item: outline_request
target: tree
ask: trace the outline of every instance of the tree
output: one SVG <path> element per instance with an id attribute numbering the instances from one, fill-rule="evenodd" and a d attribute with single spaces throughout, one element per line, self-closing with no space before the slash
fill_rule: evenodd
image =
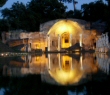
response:
<path id="1" fill-rule="evenodd" d="M 36 19 L 38 21 L 41 23 L 46 21 L 54 19 L 63 18 L 65 17 L 65 13 L 64 15 L 66 8 L 63 4 L 58 2 L 58 0 L 32 0 L 29 4 L 27 8 L 29 9 Z M 54 5 L 53 3 L 54 1 Z"/>
<path id="2" fill-rule="evenodd" d="M 66 17 L 68 18 L 72 18 L 81 19 L 82 18 L 82 14 L 81 10 L 75 10 L 75 12 L 71 10 L 67 12 L 66 13 Z"/>
<path id="3" fill-rule="evenodd" d="M 10 27 L 10 26 L 7 20 L 4 19 L 0 19 L 0 31 L 8 31 Z"/>
<path id="4" fill-rule="evenodd" d="M 13 4 L 11 8 L 6 8 L 1 11 L 3 18 L 4 19 L 8 22 L 10 26 L 9 30 L 21 29 L 29 31 L 39 31 L 39 27 L 40 23 L 41 23 L 51 20 L 61 18 L 65 18 L 65 13 L 66 7 L 61 3 L 57 1 L 59 0 L 32 0 L 26 4 L 26 6 L 22 3 L 18 2 L 14 3 Z M 53 3 L 54 1 L 54 5 Z"/>
<path id="5" fill-rule="evenodd" d="M 73 11 L 77 10 L 76 9 L 75 5 L 78 3 L 78 2 L 74 0 L 60 0 L 58 1 L 63 2 L 67 3 L 65 2 L 72 3 L 73 3 L 74 10 Z"/>
<path id="6" fill-rule="evenodd" d="M 26 8 L 24 4 L 23 3 L 15 2 L 17 3 L 13 3 L 12 7 L 10 9 L 6 8 L 1 11 L 3 18 L 4 19 L 6 19 L 10 25 L 10 29 L 17 29 L 21 28 L 19 29 L 23 28 L 23 24 L 22 26 L 26 13 Z"/>
<path id="7" fill-rule="evenodd" d="M 109 9 L 110 11 L 110 0 L 106 0 L 108 4 Z"/>
<path id="8" fill-rule="evenodd" d="M 91 2 L 88 4 L 83 4 L 81 7 L 83 19 L 90 21 L 96 21 L 100 19 L 103 20 L 105 19 L 105 15 L 106 15 L 105 11 L 107 10 L 107 6 L 104 4 L 102 0 L 99 0 L 95 2 Z"/>
<path id="9" fill-rule="evenodd" d="M 0 0 L 0 7 L 2 7 L 7 1 L 8 0 Z"/>

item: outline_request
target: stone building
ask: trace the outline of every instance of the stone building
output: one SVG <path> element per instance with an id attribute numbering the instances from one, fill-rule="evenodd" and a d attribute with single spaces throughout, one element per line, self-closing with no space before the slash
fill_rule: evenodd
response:
<path id="1" fill-rule="evenodd" d="M 26 47 L 29 52 L 34 50 L 41 49 L 43 51 L 63 51 L 65 49 L 75 45 L 77 43 L 79 43 L 80 47 L 86 47 L 86 49 L 93 47 L 93 39 L 95 39 L 96 33 L 94 33 L 94 30 L 90 30 L 90 24 L 87 22 L 83 20 L 75 19 L 56 19 L 58 20 L 54 20 L 46 22 L 40 25 L 40 31 L 38 32 L 18 32 L 16 35 L 16 32 L 10 33 L 10 32 L 5 35 L 3 33 L 2 38 L 3 38 L 2 41 L 5 42 L 12 42 L 12 40 L 18 40 L 22 39 L 22 43 L 21 41 L 20 43 L 25 45 L 21 48 L 22 51 L 26 51 Z M 24 41 L 27 37 L 28 39 L 28 43 L 24 43 Z M 17 41 L 16 43 L 18 43 Z"/>

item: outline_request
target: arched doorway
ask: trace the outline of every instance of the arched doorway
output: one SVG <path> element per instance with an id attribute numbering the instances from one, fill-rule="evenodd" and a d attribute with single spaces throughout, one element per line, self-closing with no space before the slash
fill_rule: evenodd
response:
<path id="1" fill-rule="evenodd" d="M 71 46 L 70 35 L 68 32 L 64 32 L 61 36 L 61 48 L 67 48 Z"/>
<path id="2" fill-rule="evenodd" d="M 79 40 L 79 33 L 80 35 L 83 31 L 83 29 L 80 24 L 75 21 L 69 20 L 65 19 L 67 20 L 62 20 L 55 23 L 49 30 L 47 34 L 48 35 L 47 38 L 47 43 L 48 51 L 54 51 L 56 50 L 61 51 L 65 50 L 65 49 L 70 47 L 75 44 L 75 42 Z M 53 41 L 55 41 L 56 39 L 56 42 L 58 45 L 57 44 L 55 48 L 54 43 Z M 73 36 L 75 40 L 74 44 L 73 42 Z"/>
<path id="3" fill-rule="evenodd" d="M 62 69 L 65 71 L 70 71 L 72 68 L 72 58 L 68 56 L 62 56 Z"/>

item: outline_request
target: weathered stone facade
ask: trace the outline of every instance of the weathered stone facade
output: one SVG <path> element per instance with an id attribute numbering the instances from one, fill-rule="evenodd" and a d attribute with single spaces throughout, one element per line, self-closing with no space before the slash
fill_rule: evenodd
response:
<path id="1" fill-rule="evenodd" d="M 20 50 L 26 51 L 25 47 L 29 48 L 26 50 L 30 51 L 40 49 L 43 51 L 47 51 L 45 50 L 52 51 L 61 51 L 65 48 L 68 48 L 72 46 L 77 43 L 83 43 L 84 46 L 82 47 L 87 47 L 89 48 L 93 46 L 93 44 L 92 40 L 95 39 L 96 34 L 92 34 L 93 30 L 90 30 L 90 24 L 87 22 L 83 20 L 75 19 L 56 19 L 58 20 L 54 20 L 41 24 L 40 27 L 40 31 L 38 32 L 22 32 L 24 31 L 20 32 L 10 32 L 5 34 L 5 37 L 3 33 L 2 38 L 3 38 L 2 40 L 5 44 L 8 41 L 17 40 L 22 39 L 22 43 L 20 44 L 23 44 L 23 41 L 24 39 L 28 38 L 28 44 L 26 44 L 24 43 L 25 44 L 23 48 Z M 92 36 L 91 39 L 88 40 L 91 41 L 91 43 L 86 40 L 87 39 L 90 37 L 88 36 Z"/>

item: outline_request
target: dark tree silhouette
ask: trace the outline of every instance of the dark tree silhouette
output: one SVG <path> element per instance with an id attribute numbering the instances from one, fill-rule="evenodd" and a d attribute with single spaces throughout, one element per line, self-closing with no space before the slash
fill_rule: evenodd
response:
<path id="1" fill-rule="evenodd" d="M 0 7 L 2 7 L 7 1 L 8 0 L 0 0 Z"/>

